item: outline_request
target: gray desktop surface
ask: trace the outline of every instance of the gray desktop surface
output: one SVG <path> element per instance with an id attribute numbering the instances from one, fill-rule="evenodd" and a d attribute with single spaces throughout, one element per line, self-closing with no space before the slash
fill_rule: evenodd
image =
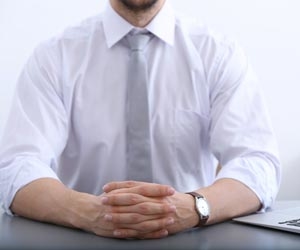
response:
<path id="1" fill-rule="evenodd" d="M 58 249 L 62 250 L 67 249 L 89 250 L 90 249 L 121 250 L 125 249 L 150 250 L 156 249 L 161 250 L 166 249 L 170 250 L 183 249 L 185 250 L 204 249 L 300 249 L 300 236 L 296 234 L 258 227 L 245 225 L 230 221 L 207 227 L 191 230 L 162 239 L 154 240 L 122 240 L 99 237 L 90 233 L 77 230 L 29 220 L 21 217 L 13 217 L 6 215 L 0 208 L 0 249 L 10 250 L 11 249 L 33 250 L 38 249 Z M 281 206 L 289 203 L 287 202 L 280 202 Z"/>

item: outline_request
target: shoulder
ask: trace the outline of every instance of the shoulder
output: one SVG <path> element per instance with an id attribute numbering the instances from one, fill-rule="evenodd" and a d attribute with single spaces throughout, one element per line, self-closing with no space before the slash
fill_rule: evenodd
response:
<path id="1" fill-rule="evenodd" d="M 33 52 L 33 56 L 41 62 L 46 60 L 47 61 L 56 61 L 55 63 L 62 60 L 63 57 L 67 57 L 76 55 L 81 57 L 89 47 L 91 43 L 91 41 L 97 39 L 97 43 L 104 39 L 102 20 L 102 16 L 100 13 L 99 15 L 88 18 L 84 20 L 77 24 L 67 27 L 63 30 L 55 35 L 47 39 L 40 42 L 35 48 Z"/>
<path id="2" fill-rule="evenodd" d="M 210 53 L 210 56 L 224 54 L 230 54 L 237 50 L 240 50 L 240 46 L 236 39 L 214 29 L 210 26 L 199 19 L 185 16 L 178 14 L 176 16 L 176 26 L 179 31 L 186 37 L 190 40 L 199 53 Z"/>
<path id="3" fill-rule="evenodd" d="M 216 30 L 212 28 L 208 25 L 202 21 L 196 18 L 181 16 L 177 14 L 176 25 L 178 32 L 182 34 L 182 38 L 189 41 L 193 47 L 195 52 L 199 55 L 204 64 L 208 65 L 212 63 L 215 65 L 222 62 L 226 63 L 234 57 L 238 58 L 243 61 L 245 60 L 245 55 L 243 50 L 238 41 L 233 37 Z"/>
<path id="4" fill-rule="evenodd" d="M 63 30 L 55 35 L 47 39 L 40 42 L 36 48 L 35 52 L 38 53 L 49 50 L 61 50 L 65 48 L 65 46 L 76 46 L 77 44 L 81 44 L 81 46 L 84 42 L 88 43 L 87 42 L 98 34 L 102 32 L 102 15 L 100 14 L 95 16 L 87 18 L 79 23 L 67 27 Z"/>
<path id="5" fill-rule="evenodd" d="M 68 27 L 61 33 L 57 36 L 58 39 L 65 40 L 70 40 L 75 39 L 73 40 L 82 39 L 86 39 L 94 35 L 94 34 L 102 29 L 102 15 L 100 14 L 86 19 L 82 21 L 78 24 Z"/>
<path id="6" fill-rule="evenodd" d="M 215 84 L 221 81 L 220 79 L 232 79 L 233 82 L 240 78 L 247 70 L 249 62 L 247 57 L 239 43 L 236 39 L 213 29 L 206 24 L 196 19 L 182 17 L 176 19 L 178 32 L 181 34 L 181 39 L 185 39 L 184 44 L 188 44 L 191 49 L 191 53 L 198 63 L 202 68 L 205 73 L 206 79 L 210 84 L 211 88 L 215 87 Z"/>

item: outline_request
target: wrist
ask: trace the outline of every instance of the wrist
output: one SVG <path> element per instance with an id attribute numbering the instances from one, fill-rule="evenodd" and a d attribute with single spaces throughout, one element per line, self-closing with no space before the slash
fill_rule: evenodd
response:
<path id="1" fill-rule="evenodd" d="M 196 192 L 188 192 L 187 194 L 193 197 L 194 201 L 194 210 L 198 217 L 198 223 L 194 226 L 202 226 L 206 224 L 209 218 L 210 214 L 210 207 L 208 202 L 203 195 L 200 194 Z"/>
<path id="2" fill-rule="evenodd" d="M 64 213 L 68 226 L 88 230 L 91 218 L 94 213 L 97 212 L 99 213 L 102 209 L 102 204 L 99 197 L 86 193 L 82 193 L 70 189 L 64 206 L 66 209 Z"/>
<path id="3" fill-rule="evenodd" d="M 189 215 L 190 213 L 189 220 L 189 228 L 191 228 L 196 227 L 199 223 L 199 217 L 197 212 L 195 208 L 195 201 L 193 196 L 189 194 L 185 193 L 186 197 L 187 195 L 188 202 L 186 204 L 189 209 Z"/>

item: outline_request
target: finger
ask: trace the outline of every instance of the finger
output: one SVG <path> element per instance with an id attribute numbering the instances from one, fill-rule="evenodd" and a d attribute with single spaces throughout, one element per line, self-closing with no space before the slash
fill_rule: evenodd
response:
<path id="1" fill-rule="evenodd" d="M 144 196 L 151 197 L 159 197 L 170 196 L 174 194 L 175 193 L 175 189 L 167 185 L 155 184 L 146 184 L 142 185 L 136 186 L 128 189 L 129 192 L 137 193 Z"/>
<path id="2" fill-rule="evenodd" d="M 117 182 L 113 183 L 106 184 L 104 190 L 107 193 L 111 193 L 109 192 L 116 193 L 124 193 L 122 192 L 130 193 L 134 193 L 150 197 L 157 197 L 170 196 L 174 194 L 175 193 L 175 189 L 170 186 L 166 185 L 156 184 L 152 183 L 126 182 L 125 183 L 121 182 Z M 127 188 L 125 186 L 128 184 Z"/>
<path id="3" fill-rule="evenodd" d="M 146 234 L 140 235 L 139 234 L 138 239 L 158 239 L 163 238 L 169 235 L 169 233 L 167 229 L 163 229 L 155 232 L 153 232 Z"/>
<path id="4" fill-rule="evenodd" d="M 143 215 L 136 213 L 124 213 L 122 214 L 107 214 L 104 216 L 104 220 L 107 222 L 111 222 L 115 225 L 119 225 L 119 227 L 125 227 L 129 225 L 127 224 L 137 224 L 146 221 L 150 220 L 154 220 L 161 219 L 162 217 L 162 215 Z"/>
<path id="5" fill-rule="evenodd" d="M 101 197 L 101 201 L 103 205 L 118 206 L 131 206 L 142 203 L 146 202 L 159 203 L 163 204 L 161 203 L 169 204 L 169 202 L 167 199 L 158 197 L 158 198 L 142 196 L 142 195 L 131 193 L 115 193 L 113 194 L 108 194 Z"/>
<path id="6" fill-rule="evenodd" d="M 144 202 L 147 200 L 147 197 L 142 196 L 138 194 L 126 193 L 119 193 L 115 194 L 110 194 L 106 195 L 101 198 L 102 202 L 102 204 L 106 205 L 117 206 L 128 206 L 133 205 Z"/>
<path id="7" fill-rule="evenodd" d="M 165 230 L 166 227 L 171 225 L 174 223 L 174 219 L 171 217 L 166 217 L 168 218 L 164 218 L 155 220 L 146 221 L 141 223 L 135 224 L 128 224 L 127 223 L 126 228 L 121 228 L 115 229 L 113 235 L 122 238 L 129 238 L 133 237 L 136 238 L 141 237 L 145 237 L 145 235 L 151 235 L 152 233 L 160 231 Z"/>
<path id="8" fill-rule="evenodd" d="M 104 215 L 104 220 L 107 222 L 112 222 L 115 224 L 128 224 L 139 223 L 145 221 L 162 218 L 165 217 L 169 216 L 169 217 L 173 215 L 174 214 L 173 210 L 172 212 L 166 211 L 162 212 L 161 208 L 157 208 L 158 212 L 150 211 L 144 214 L 137 212 L 134 211 L 138 209 L 135 209 L 129 210 L 125 212 L 120 213 L 116 213 L 115 211 L 108 213 Z"/>
<path id="9" fill-rule="evenodd" d="M 176 212 L 176 206 L 172 204 L 166 203 L 143 202 L 143 203 L 138 204 L 130 206 L 114 206 L 111 208 L 111 212 L 114 213 L 137 213 L 143 215 L 160 215 L 172 213 Z"/>
<path id="10" fill-rule="evenodd" d="M 124 239 L 128 238 L 145 239 L 159 239 L 168 236 L 168 231 L 165 229 L 160 230 L 158 231 L 145 234 L 140 234 L 135 230 L 131 230 L 127 229 L 125 230 L 115 230 L 113 235 L 117 238 Z"/>
<path id="11" fill-rule="evenodd" d="M 112 182 L 108 183 L 103 186 L 103 191 L 107 193 L 117 189 L 128 188 L 134 187 L 139 185 L 144 184 L 144 182 L 130 181 L 123 181 L 121 182 Z"/>
<path id="12" fill-rule="evenodd" d="M 170 217 L 165 217 L 157 219 L 144 221 L 140 223 L 132 224 L 126 224 L 124 229 L 132 229 L 137 231 L 141 233 L 139 234 L 145 234 L 161 230 L 166 228 L 174 223 L 174 218 Z"/>
<path id="13" fill-rule="evenodd" d="M 176 206 L 170 203 L 168 199 L 162 198 L 151 198 L 135 194 L 117 194 L 113 195 L 108 195 L 101 198 L 103 204 L 111 206 L 111 211 L 115 213 L 137 213 L 146 215 L 157 214 L 163 214 L 176 212 Z"/>

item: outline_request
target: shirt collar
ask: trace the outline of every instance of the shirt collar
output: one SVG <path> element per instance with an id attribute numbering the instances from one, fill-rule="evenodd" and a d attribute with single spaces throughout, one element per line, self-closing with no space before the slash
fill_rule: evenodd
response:
<path id="1" fill-rule="evenodd" d="M 107 44 L 109 48 L 110 48 L 119 41 L 131 31 L 136 28 L 124 19 L 111 7 L 110 3 L 108 3 L 105 10 L 103 14 L 103 22 L 104 32 Z M 166 2 L 158 14 L 154 18 L 145 28 L 147 30 L 162 40 L 172 46 L 174 42 L 175 24 L 175 16 L 173 11 L 170 5 Z"/>
<path id="2" fill-rule="evenodd" d="M 154 18 L 147 26 L 148 31 L 149 31 L 162 40 L 170 45 L 174 45 L 175 27 L 176 21 L 174 12 L 172 8 L 168 2 L 166 2 L 160 11 Z"/>

